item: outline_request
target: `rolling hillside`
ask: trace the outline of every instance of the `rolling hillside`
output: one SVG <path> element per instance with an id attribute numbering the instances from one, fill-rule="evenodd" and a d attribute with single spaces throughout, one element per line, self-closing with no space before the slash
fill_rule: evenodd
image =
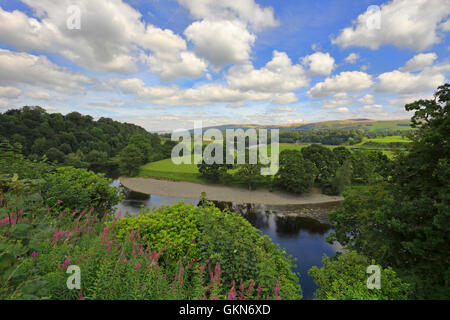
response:
<path id="1" fill-rule="evenodd" d="M 406 131 L 411 130 L 410 124 L 410 120 L 381 120 L 359 119 L 351 119 L 347 120 L 338 120 L 321 122 L 311 123 L 301 123 L 285 125 L 263 125 L 251 124 L 229 125 L 215 126 L 206 128 L 204 129 L 215 128 L 220 130 L 233 129 L 240 129 L 238 128 L 246 129 L 250 128 L 263 129 L 261 128 L 273 129 L 277 128 L 283 131 L 291 130 L 308 131 L 326 130 L 335 129 L 361 129 L 365 131 L 375 131 L 398 130 Z"/>

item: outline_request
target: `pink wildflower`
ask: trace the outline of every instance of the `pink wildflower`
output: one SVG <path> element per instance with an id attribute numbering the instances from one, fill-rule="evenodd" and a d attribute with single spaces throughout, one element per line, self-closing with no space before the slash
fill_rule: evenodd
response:
<path id="1" fill-rule="evenodd" d="M 70 264 L 71 260 L 70 259 L 66 259 L 63 264 L 63 266 L 62 264 L 63 269 L 67 269 L 67 268 Z"/>
<path id="2" fill-rule="evenodd" d="M 280 294 L 280 289 L 278 281 L 275 288 L 275 296 L 279 296 Z"/>
<path id="3" fill-rule="evenodd" d="M 235 285 L 234 279 L 232 283 L 233 285 L 228 294 L 228 300 L 234 300 L 236 296 Z"/>

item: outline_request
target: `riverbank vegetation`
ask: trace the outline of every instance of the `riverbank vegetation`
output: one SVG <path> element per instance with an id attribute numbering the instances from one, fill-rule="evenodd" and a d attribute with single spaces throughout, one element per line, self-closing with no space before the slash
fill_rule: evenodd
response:
<path id="1" fill-rule="evenodd" d="M 297 276 L 292 270 L 293 260 L 269 238 L 260 236 L 260 232 L 238 214 L 220 210 L 204 199 L 202 206 L 196 207 L 181 202 L 158 210 L 152 213 L 142 211 L 136 216 L 116 219 L 114 206 L 122 199 L 118 189 L 110 186 L 111 180 L 87 170 L 70 167 L 57 167 L 44 161 L 32 161 L 23 157 L 19 145 L 13 146 L 3 140 L 0 155 L 0 278 L 0 299 L 287 299 L 300 299 L 302 295 Z M 71 274 L 66 273 L 73 264 L 80 268 L 82 283 L 80 288 L 69 289 L 66 283 Z"/>
<path id="2" fill-rule="evenodd" d="M 344 193 L 345 197 L 342 207 L 330 214 L 330 220 L 335 224 L 335 233 L 330 237 L 330 241 L 336 240 L 348 249 L 354 250 L 359 254 L 374 260 L 382 265 L 391 267 L 402 280 L 408 284 L 411 290 L 409 298 L 422 299 L 450 299 L 450 272 L 449 247 L 450 239 L 450 186 L 448 182 L 450 177 L 450 147 L 448 134 L 450 130 L 450 84 L 438 88 L 433 100 L 420 100 L 405 106 L 406 110 L 413 111 L 412 126 L 417 130 L 412 137 L 412 142 L 408 147 L 408 152 L 398 154 L 392 163 L 390 173 L 386 178 L 370 182 L 369 188 L 361 189 L 351 188 Z M 346 270 L 344 261 L 341 265 L 334 263 L 325 264 L 321 271 L 314 269 L 311 274 L 322 287 L 317 296 L 335 297 L 335 288 L 324 283 L 323 276 L 330 275 L 336 282 Z M 365 297 L 355 292 L 348 297 L 356 299 Z M 358 275 L 354 274 L 355 283 L 362 273 L 362 269 Z"/>

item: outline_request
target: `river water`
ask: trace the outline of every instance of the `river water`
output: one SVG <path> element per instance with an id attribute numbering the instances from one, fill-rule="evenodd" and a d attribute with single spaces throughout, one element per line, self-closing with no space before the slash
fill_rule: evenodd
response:
<path id="1" fill-rule="evenodd" d="M 300 284 L 302 288 L 304 299 L 312 299 L 317 287 L 313 280 L 307 273 L 312 266 L 320 266 L 323 255 L 331 256 L 342 247 L 337 243 L 330 244 L 324 239 L 333 231 L 331 225 L 327 223 L 326 212 L 332 210 L 332 206 L 326 205 L 302 206 L 278 206 L 274 207 L 263 205 L 242 204 L 221 202 L 214 202 L 216 206 L 222 209 L 226 207 L 231 210 L 240 212 L 252 225 L 260 230 L 262 235 L 267 235 L 290 255 L 297 259 L 294 271 L 300 274 Z M 162 205 L 168 205 L 181 200 L 197 205 L 200 199 L 195 199 L 149 195 L 133 192 L 124 188 L 125 198 L 116 208 L 117 212 L 121 212 L 122 216 L 127 213 L 135 213 L 143 206 L 150 209 L 158 208 Z M 121 187 L 119 180 L 114 180 L 112 185 Z"/>

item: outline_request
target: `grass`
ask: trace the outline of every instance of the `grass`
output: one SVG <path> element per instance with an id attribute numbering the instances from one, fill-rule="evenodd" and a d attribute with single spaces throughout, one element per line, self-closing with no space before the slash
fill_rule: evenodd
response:
<path id="1" fill-rule="evenodd" d="M 364 138 L 362 142 L 347 147 L 351 149 L 356 149 L 373 150 L 380 151 L 391 159 L 395 156 L 394 149 L 389 146 L 389 143 L 400 143 L 405 145 L 411 142 L 408 138 L 400 136 L 385 136 L 387 137 L 368 138 Z"/>
<path id="2" fill-rule="evenodd" d="M 205 179 L 201 178 L 196 164 L 194 164 L 192 160 L 190 164 L 185 164 L 183 163 L 178 165 L 173 163 L 172 159 L 166 159 L 158 161 L 149 163 L 141 166 L 139 173 L 139 177 L 149 177 L 179 181 L 205 182 Z"/>

